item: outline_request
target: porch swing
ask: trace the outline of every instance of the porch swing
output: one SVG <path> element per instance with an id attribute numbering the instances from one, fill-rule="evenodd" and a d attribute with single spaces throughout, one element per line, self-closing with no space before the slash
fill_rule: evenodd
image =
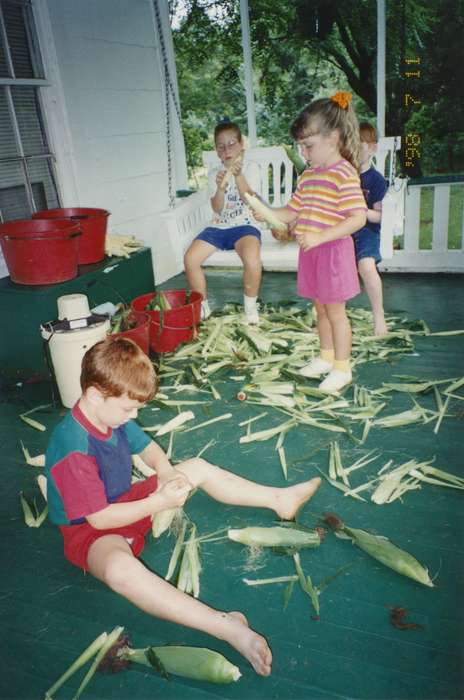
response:
<path id="1" fill-rule="evenodd" d="M 160 214 L 166 233 L 170 256 L 169 266 L 176 275 L 184 270 L 183 255 L 196 235 L 212 221 L 209 193 L 206 187 L 178 200 L 174 193 L 172 172 L 171 97 L 180 124 L 180 110 L 169 68 L 157 1 L 153 0 L 163 61 L 165 92 L 169 201 L 169 209 Z M 384 261 L 393 257 L 393 238 L 403 234 L 406 190 L 406 179 L 396 177 L 396 155 L 401 146 L 401 137 L 384 137 L 379 139 L 377 151 L 374 160 L 374 166 L 388 181 L 389 187 L 383 202 L 381 233 L 381 254 Z M 294 166 L 283 146 L 275 146 L 247 148 L 247 160 L 258 164 L 261 181 L 261 198 L 271 207 L 284 206 L 291 197 L 295 175 Z M 293 271 L 297 270 L 298 246 L 292 243 L 283 245 L 274 239 L 269 230 L 263 229 L 261 256 L 264 271 Z M 242 263 L 235 251 L 217 251 L 204 262 L 206 267 L 239 267 Z M 202 155 L 203 164 L 207 171 L 221 164 L 216 151 L 204 151 Z"/>

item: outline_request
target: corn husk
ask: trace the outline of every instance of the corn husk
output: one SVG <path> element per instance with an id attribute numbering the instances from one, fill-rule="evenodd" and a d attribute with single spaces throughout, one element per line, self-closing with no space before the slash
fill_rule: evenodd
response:
<path id="1" fill-rule="evenodd" d="M 29 451 L 24 445 L 21 440 L 20 443 L 26 463 L 31 466 L 40 467 L 45 467 L 45 454 L 40 454 L 33 457 L 31 456 Z"/>

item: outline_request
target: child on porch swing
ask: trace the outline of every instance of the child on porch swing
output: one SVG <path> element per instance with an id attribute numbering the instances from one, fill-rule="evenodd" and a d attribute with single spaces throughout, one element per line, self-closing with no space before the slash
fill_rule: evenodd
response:
<path id="1" fill-rule="evenodd" d="M 329 98 L 317 99 L 302 111 L 291 127 L 291 134 L 298 143 L 308 166 L 299 178 L 295 192 L 286 206 L 272 210 L 287 225 L 300 246 L 297 279 L 297 288 L 300 295 L 314 300 L 317 316 L 317 327 L 320 343 L 320 355 L 299 370 L 304 377 L 316 378 L 327 375 L 319 385 L 320 390 L 329 393 L 336 393 L 352 381 L 350 361 L 351 347 L 351 326 L 345 310 L 346 301 L 360 293 L 352 234 L 366 223 L 366 205 L 359 182 L 360 142 L 358 121 L 350 104 L 351 93 L 339 92 Z M 274 238 L 283 237 L 273 229 Z"/>
<path id="2" fill-rule="evenodd" d="M 244 309 L 246 322 L 253 324 L 259 323 L 257 300 L 261 281 L 262 267 L 260 253 L 261 233 L 254 220 L 245 201 L 244 193 L 261 192 L 259 166 L 255 163 L 247 162 L 244 152 L 244 145 L 240 127 L 226 118 L 215 127 L 214 136 L 216 150 L 222 166 L 213 169 L 208 175 L 208 183 L 214 215 L 211 225 L 202 231 L 193 241 L 186 252 L 184 258 L 185 270 L 190 289 L 202 293 L 203 297 L 201 314 L 204 321 L 211 313 L 207 297 L 207 286 L 202 264 L 217 250 L 235 250 L 243 262 Z"/>
<path id="3" fill-rule="evenodd" d="M 243 613 L 216 610 L 181 591 L 148 569 L 138 558 L 144 546 L 145 535 L 151 530 L 151 516 L 161 511 L 182 506 L 193 489 L 202 489 L 213 499 L 226 504 L 271 509 L 280 519 L 291 520 L 316 491 L 321 481 L 319 477 L 285 488 L 277 488 L 253 482 L 211 464 L 201 458 L 192 458 L 173 466 L 164 452 L 135 422 L 138 410 L 156 394 L 157 380 L 152 363 L 139 347 L 129 339 L 110 337 L 88 349 L 83 359 L 81 377 L 82 397 L 53 431 L 46 453 L 46 465 L 49 518 L 60 527 L 64 542 L 64 555 L 71 563 L 90 573 L 147 614 L 200 630 L 226 641 L 247 659 L 259 675 L 270 675 L 272 655 L 265 638 L 251 629 Z M 154 473 L 146 479 L 131 484 L 131 456 L 137 453 Z"/>

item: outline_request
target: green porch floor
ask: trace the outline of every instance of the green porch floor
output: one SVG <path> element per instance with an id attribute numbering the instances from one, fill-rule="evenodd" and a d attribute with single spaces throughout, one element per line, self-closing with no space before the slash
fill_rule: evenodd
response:
<path id="1" fill-rule="evenodd" d="M 22 491 L 42 502 L 34 480 L 41 470 L 25 465 L 18 445 L 21 439 L 33 455 L 44 451 L 50 429 L 57 423 L 64 409 L 51 409 L 34 416 L 47 425 L 47 432 L 38 432 L 19 420 L 18 413 L 51 400 L 49 383 L 6 384 L 0 405 L 0 421 L 3 480 L 1 514 L 3 570 L 0 593 L 2 636 L 0 697 L 4 699 L 43 699 L 45 691 L 99 633 L 123 624 L 137 648 L 153 644 L 186 644 L 214 648 L 240 667 L 243 676 L 238 683 L 221 686 L 179 679 L 164 680 L 142 666 L 112 676 L 97 674 L 82 698 L 126 700 L 242 698 L 248 700 L 305 700 L 337 698 L 364 698 L 373 700 L 456 699 L 464 697 L 462 592 L 464 567 L 462 492 L 429 485 L 385 507 L 353 501 L 325 482 L 302 513 L 301 520 L 312 527 L 324 511 L 336 511 L 349 525 L 382 533 L 426 564 L 437 587 L 429 589 L 389 570 L 333 536 L 317 550 L 302 550 L 302 565 L 316 585 L 348 563 L 353 565 L 329 584 L 320 597 L 320 620 L 315 621 L 309 600 L 297 586 L 284 613 L 282 585 L 247 587 L 241 579 L 293 574 L 292 559 L 269 552 L 251 562 L 246 549 L 227 540 L 202 546 L 201 599 L 217 608 L 244 611 L 252 627 L 266 636 L 274 655 L 273 674 L 265 679 L 258 677 L 233 649 L 207 635 L 148 617 L 64 560 L 60 533 L 47 521 L 38 530 L 25 527 L 17 493 Z M 327 443 L 337 438 L 348 465 L 373 447 L 382 451 L 382 464 L 392 457 L 398 464 L 412 457 L 422 461 L 436 456 L 436 466 L 463 477 L 463 404 L 455 400 L 437 435 L 432 423 L 389 430 L 372 429 L 364 446 L 354 445 L 348 437 L 308 427 L 293 429 L 285 441 L 290 484 L 317 475 L 317 466 L 327 472 Z M 273 440 L 239 445 L 237 423 L 258 413 L 260 408 L 236 402 L 231 380 L 216 382 L 225 399 L 214 404 L 204 419 L 230 411 L 234 419 L 174 438 L 174 461 L 194 456 L 213 436 L 217 441 L 204 455 L 209 461 L 260 482 L 278 486 L 285 485 Z M 463 280 L 460 276 L 384 275 L 384 286 L 387 311 L 402 311 L 411 319 L 424 319 L 433 331 L 464 329 Z M 397 374 L 433 379 L 464 376 L 463 336 L 417 337 L 414 354 L 389 362 L 360 365 L 355 382 L 373 389 Z M 200 533 L 249 524 L 272 525 L 273 513 L 217 504 L 199 492 L 185 506 Z M 210 298 L 217 309 L 226 300 L 241 301 L 241 275 L 236 271 L 208 271 Z M 295 298 L 295 275 L 284 273 L 266 273 L 261 296 L 269 302 Z M 165 535 L 156 543 L 149 538 L 142 557 L 149 567 L 164 576 L 174 540 Z M 407 608 L 410 620 L 422 625 L 422 629 L 399 631 L 389 623 L 390 606 Z M 54 696 L 71 699 L 84 673 L 83 669 Z M 391 413 L 411 407 L 409 395 L 398 395 Z M 183 288 L 186 280 L 181 274 L 162 287 Z M 366 297 L 362 294 L 352 305 L 368 308 Z"/>

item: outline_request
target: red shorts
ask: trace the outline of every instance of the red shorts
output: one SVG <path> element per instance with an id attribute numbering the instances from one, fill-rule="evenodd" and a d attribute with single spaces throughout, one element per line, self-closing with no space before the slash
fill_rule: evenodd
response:
<path id="1" fill-rule="evenodd" d="M 87 570 L 87 559 L 90 546 L 98 539 L 109 534 L 117 534 L 132 541 L 128 542 L 135 557 L 142 552 L 145 542 L 145 536 L 152 526 L 151 517 L 148 516 L 130 525 L 112 529 L 103 530 L 94 528 L 87 522 L 81 524 L 66 526 L 60 526 L 64 541 L 64 555 L 69 561 L 85 571 Z M 131 486 L 130 490 L 118 499 L 118 503 L 144 499 L 157 489 L 157 476 L 155 475 L 142 481 L 136 482 Z"/>

